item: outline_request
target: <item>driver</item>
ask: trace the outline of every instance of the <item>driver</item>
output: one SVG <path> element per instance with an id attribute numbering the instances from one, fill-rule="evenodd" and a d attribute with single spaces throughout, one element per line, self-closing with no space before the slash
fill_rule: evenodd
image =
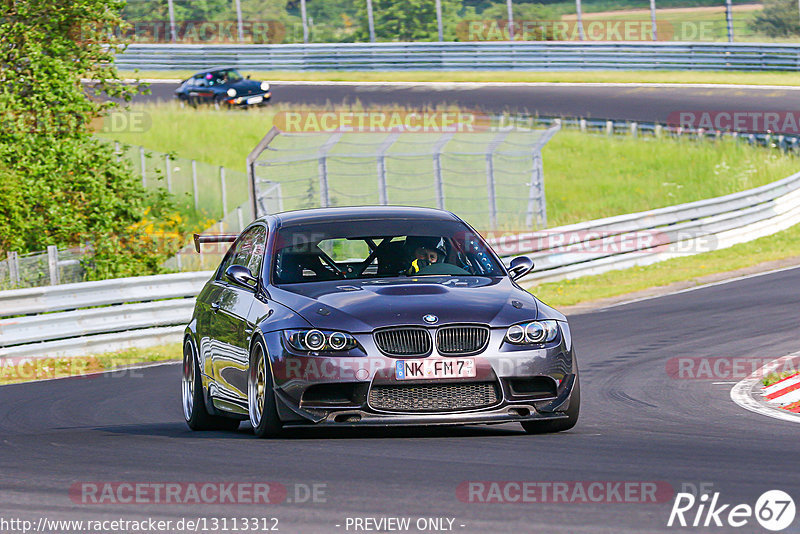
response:
<path id="1" fill-rule="evenodd" d="M 409 238 L 409 249 L 413 251 L 414 258 L 406 274 L 413 275 L 417 273 L 423 268 L 433 264 L 442 263 L 445 261 L 447 254 L 445 243 L 443 238 Z"/>

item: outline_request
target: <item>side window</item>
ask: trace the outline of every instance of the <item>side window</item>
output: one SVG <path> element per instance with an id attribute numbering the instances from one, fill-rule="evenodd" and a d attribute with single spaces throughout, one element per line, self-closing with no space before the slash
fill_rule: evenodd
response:
<path id="1" fill-rule="evenodd" d="M 205 79 L 206 78 L 200 77 L 198 78 L 194 78 L 194 85 L 197 87 L 207 87 L 207 83 Z"/>
<path id="2" fill-rule="evenodd" d="M 249 268 L 251 272 L 254 276 L 259 277 L 266 244 L 266 229 L 262 226 L 256 226 L 249 230 L 240 237 L 226 255 L 218 272 L 217 280 L 225 280 L 225 271 L 232 265 L 240 265 Z"/>

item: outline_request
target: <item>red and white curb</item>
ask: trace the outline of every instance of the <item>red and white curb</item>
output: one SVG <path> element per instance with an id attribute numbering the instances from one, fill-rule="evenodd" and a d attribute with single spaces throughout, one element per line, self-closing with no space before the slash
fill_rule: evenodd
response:
<path id="1" fill-rule="evenodd" d="M 800 413 L 800 372 L 794 375 L 783 379 L 767 387 L 763 388 L 762 392 L 764 399 L 768 402 L 793 413 Z"/>
<path id="2" fill-rule="evenodd" d="M 800 351 L 772 361 L 739 382 L 732 389 L 730 395 L 732 400 L 741 407 L 750 411 L 778 419 L 800 423 L 800 411 L 791 411 L 781 408 L 781 406 L 788 406 L 800 400 L 800 374 L 796 374 L 780 381 L 766 388 L 762 386 L 761 380 L 771 373 L 798 369 L 797 363 L 800 362 Z"/>

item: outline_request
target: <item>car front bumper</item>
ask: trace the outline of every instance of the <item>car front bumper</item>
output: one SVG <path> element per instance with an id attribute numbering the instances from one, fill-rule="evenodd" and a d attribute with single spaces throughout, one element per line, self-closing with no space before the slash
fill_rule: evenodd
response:
<path id="1" fill-rule="evenodd" d="M 272 367 L 279 416 L 286 426 L 315 427 L 368 426 L 374 427 L 397 426 L 489 424 L 565 418 L 578 372 L 567 326 L 564 333 L 555 345 L 527 350 L 503 346 L 504 331 L 493 330 L 489 347 L 501 347 L 496 350 L 487 349 L 480 354 L 465 357 L 475 359 L 477 370 L 475 378 L 398 381 L 393 370 L 398 359 L 385 356 L 373 344 L 371 335 L 359 336 L 359 341 L 369 356 L 355 357 L 297 355 L 287 350 L 279 332 L 265 335 Z M 477 407 L 449 407 L 416 411 L 376 408 L 371 401 L 373 388 L 384 386 L 434 386 L 468 385 L 477 383 L 492 384 L 495 389 L 495 396 L 490 404 Z M 522 392 L 515 390 L 515 382 L 531 379 L 550 381 L 552 388 L 549 392 L 539 391 Z M 320 392 L 319 385 L 334 392 L 340 385 L 344 398 L 326 398 L 324 393 L 310 399 L 306 393 L 315 385 Z M 443 358 L 436 353 L 428 358 Z"/>

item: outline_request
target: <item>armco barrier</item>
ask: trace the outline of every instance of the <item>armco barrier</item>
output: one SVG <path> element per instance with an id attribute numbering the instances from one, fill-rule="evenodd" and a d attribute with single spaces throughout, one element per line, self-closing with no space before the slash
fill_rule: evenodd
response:
<path id="1" fill-rule="evenodd" d="M 195 297 L 213 273 L 205 271 L 118 279 L 13 290 L 0 292 L 0 349 L 0 357 L 14 356 L 25 357 L 67 356 L 96 352 L 114 351 L 134 346 L 145 346 L 170 342 L 180 342 L 183 329 L 191 318 Z"/>
<path id="2" fill-rule="evenodd" d="M 710 249 L 720 249 L 775 233 L 800 222 L 800 172 L 782 180 L 753 189 L 721 197 L 643 212 L 596 220 L 547 230 L 492 238 L 490 242 L 504 258 L 526 253 L 534 259 L 537 268 L 521 282 L 527 287 L 543 282 L 594 274 L 639 265 L 645 265 Z M 0 357 L 23 357 L 66 356 L 180 341 L 184 326 L 190 319 L 195 297 L 213 273 L 193 272 L 24 289 L 0 292 L 0 334 Z M 615 243 L 626 243 L 618 248 Z"/>
<path id="3" fill-rule="evenodd" d="M 590 43 L 517 41 L 513 42 L 371 43 L 245 45 L 184 45 L 174 44 L 152 45 L 132 44 L 116 58 L 117 67 L 126 70 L 193 70 L 219 65 L 226 65 L 255 70 L 570 70 L 683 70 L 800 70 L 800 46 L 793 44 L 659 42 L 634 43 L 628 42 L 604 42 Z"/>
<path id="4" fill-rule="evenodd" d="M 800 172 L 782 180 L 753 189 L 720 197 L 664 208 L 602 219 L 536 232 L 494 238 L 489 241 L 501 255 L 510 257 L 516 254 L 527 254 L 535 261 L 536 269 L 522 280 L 528 286 L 543 282 L 602 273 L 610 270 L 650 264 L 668 259 L 727 247 L 780 231 L 800 222 Z"/>

